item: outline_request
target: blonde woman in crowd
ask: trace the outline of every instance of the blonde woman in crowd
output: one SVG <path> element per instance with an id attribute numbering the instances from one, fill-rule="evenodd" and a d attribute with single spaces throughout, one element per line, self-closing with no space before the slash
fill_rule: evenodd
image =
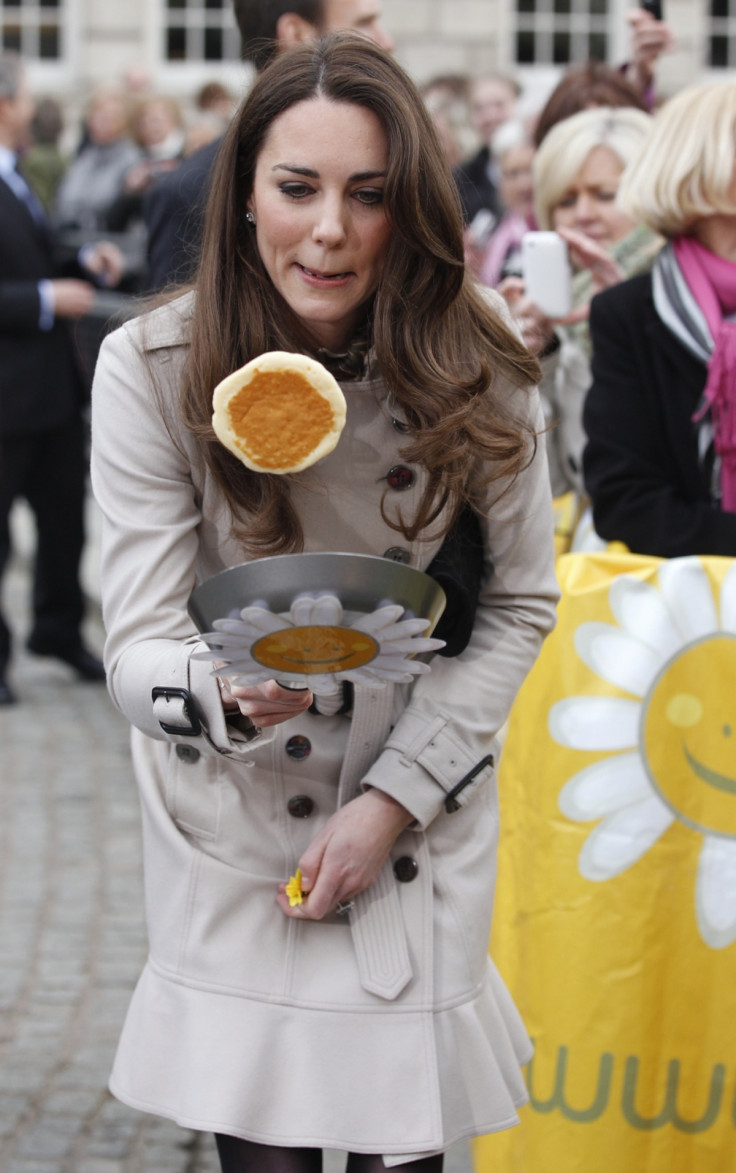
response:
<path id="1" fill-rule="evenodd" d="M 619 199 L 622 213 L 668 239 L 651 272 L 633 278 L 595 299 L 589 323 L 593 345 L 592 384 L 583 416 L 589 439 L 584 461 L 586 486 L 592 500 L 596 528 L 602 537 L 624 541 L 634 552 L 668 557 L 695 554 L 736 555 L 736 82 L 706 84 L 683 91 L 660 111 L 623 184 Z"/>
<path id="2" fill-rule="evenodd" d="M 587 322 L 591 297 L 600 290 L 616 284 L 633 273 L 649 268 L 662 240 L 618 207 L 616 196 L 623 171 L 645 140 L 652 119 L 639 109 L 600 107 L 580 112 L 558 124 L 547 135 L 534 160 L 535 211 L 540 229 L 557 230 L 568 244 L 575 272 L 572 283 L 572 313 L 560 322 L 551 321 L 525 296 L 523 281 L 510 278 L 501 288 L 517 319 L 527 345 L 542 360 L 543 378 L 541 388 L 548 424 L 557 424 L 546 435 L 554 496 L 571 489 L 582 491 L 582 452 L 585 440 L 582 422 L 582 406 L 590 381 L 590 347 Z"/>

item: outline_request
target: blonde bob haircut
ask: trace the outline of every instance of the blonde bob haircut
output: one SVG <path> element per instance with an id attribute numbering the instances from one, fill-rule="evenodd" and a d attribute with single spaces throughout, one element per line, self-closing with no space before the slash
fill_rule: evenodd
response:
<path id="1" fill-rule="evenodd" d="M 627 171 L 619 191 L 618 204 L 628 215 L 666 237 L 687 233 L 699 219 L 719 213 L 736 214 L 736 206 L 732 192 L 736 154 L 736 83 L 719 81 L 688 88 L 667 102 L 653 119 L 651 132 L 643 148 Z"/>
<path id="2" fill-rule="evenodd" d="M 553 212 L 572 185 L 592 151 L 599 147 L 608 147 L 621 162 L 622 169 L 636 156 L 650 129 L 652 119 L 647 113 L 633 107 L 596 107 L 578 112 L 556 124 L 545 137 L 536 154 L 533 166 L 535 198 L 535 212 L 540 229 L 553 229 Z"/>

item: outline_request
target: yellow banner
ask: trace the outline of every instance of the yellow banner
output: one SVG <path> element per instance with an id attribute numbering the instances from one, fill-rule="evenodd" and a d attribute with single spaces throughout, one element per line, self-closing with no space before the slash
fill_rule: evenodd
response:
<path id="1" fill-rule="evenodd" d="M 521 1111 L 521 1127 L 475 1142 L 475 1173 L 732 1173 L 736 1168 L 736 562 L 722 558 L 657 559 L 607 553 L 564 555 L 557 561 L 562 597 L 558 625 L 514 705 L 500 769 L 502 830 L 492 953 L 522 1012 L 537 1049 L 526 1075 L 532 1103 Z"/>

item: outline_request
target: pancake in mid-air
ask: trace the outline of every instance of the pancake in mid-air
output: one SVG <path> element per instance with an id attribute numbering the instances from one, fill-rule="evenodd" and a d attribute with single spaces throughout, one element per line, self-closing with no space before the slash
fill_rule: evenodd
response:
<path id="1" fill-rule="evenodd" d="M 346 405 L 344 396 L 337 382 L 321 363 L 305 355 L 274 351 L 259 356 L 225 378 L 216 387 L 213 396 L 213 427 L 219 440 L 253 471 L 283 474 L 301 471 L 325 456 L 336 446 L 345 423 Z"/>

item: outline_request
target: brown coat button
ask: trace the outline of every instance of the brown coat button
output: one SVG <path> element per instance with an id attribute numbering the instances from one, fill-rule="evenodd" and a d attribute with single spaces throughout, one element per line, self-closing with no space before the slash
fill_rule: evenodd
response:
<path id="1" fill-rule="evenodd" d="M 308 738 L 302 735 L 294 735 L 288 739 L 285 745 L 285 752 L 293 761 L 301 761 L 306 759 L 311 752 L 311 743 Z"/>
<path id="2" fill-rule="evenodd" d="M 389 470 L 386 477 L 389 487 L 397 491 L 402 491 L 410 488 L 414 481 L 414 474 L 412 470 L 406 466 L 400 465 L 396 465 Z"/>
<path id="3" fill-rule="evenodd" d="M 408 564 L 411 558 L 411 554 L 410 550 L 399 546 L 392 546 L 383 552 L 383 557 L 398 563 L 404 564 Z"/>
<path id="4" fill-rule="evenodd" d="M 402 857 L 395 861 L 393 868 L 396 879 L 402 883 L 408 883 L 414 880 L 418 873 L 418 865 L 415 859 L 408 857 Z"/>
<path id="5" fill-rule="evenodd" d="M 181 760 L 190 764 L 196 763 L 200 757 L 200 751 L 193 746 L 182 744 L 177 744 L 175 750 L 177 757 Z"/>
<path id="6" fill-rule="evenodd" d="M 306 795 L 297 795 L 292 797 L 288 800 L 287 807 L 288 813 L 295 818 L 307 818 L 314 812 L 315 803 L 313 799 Z"/>

